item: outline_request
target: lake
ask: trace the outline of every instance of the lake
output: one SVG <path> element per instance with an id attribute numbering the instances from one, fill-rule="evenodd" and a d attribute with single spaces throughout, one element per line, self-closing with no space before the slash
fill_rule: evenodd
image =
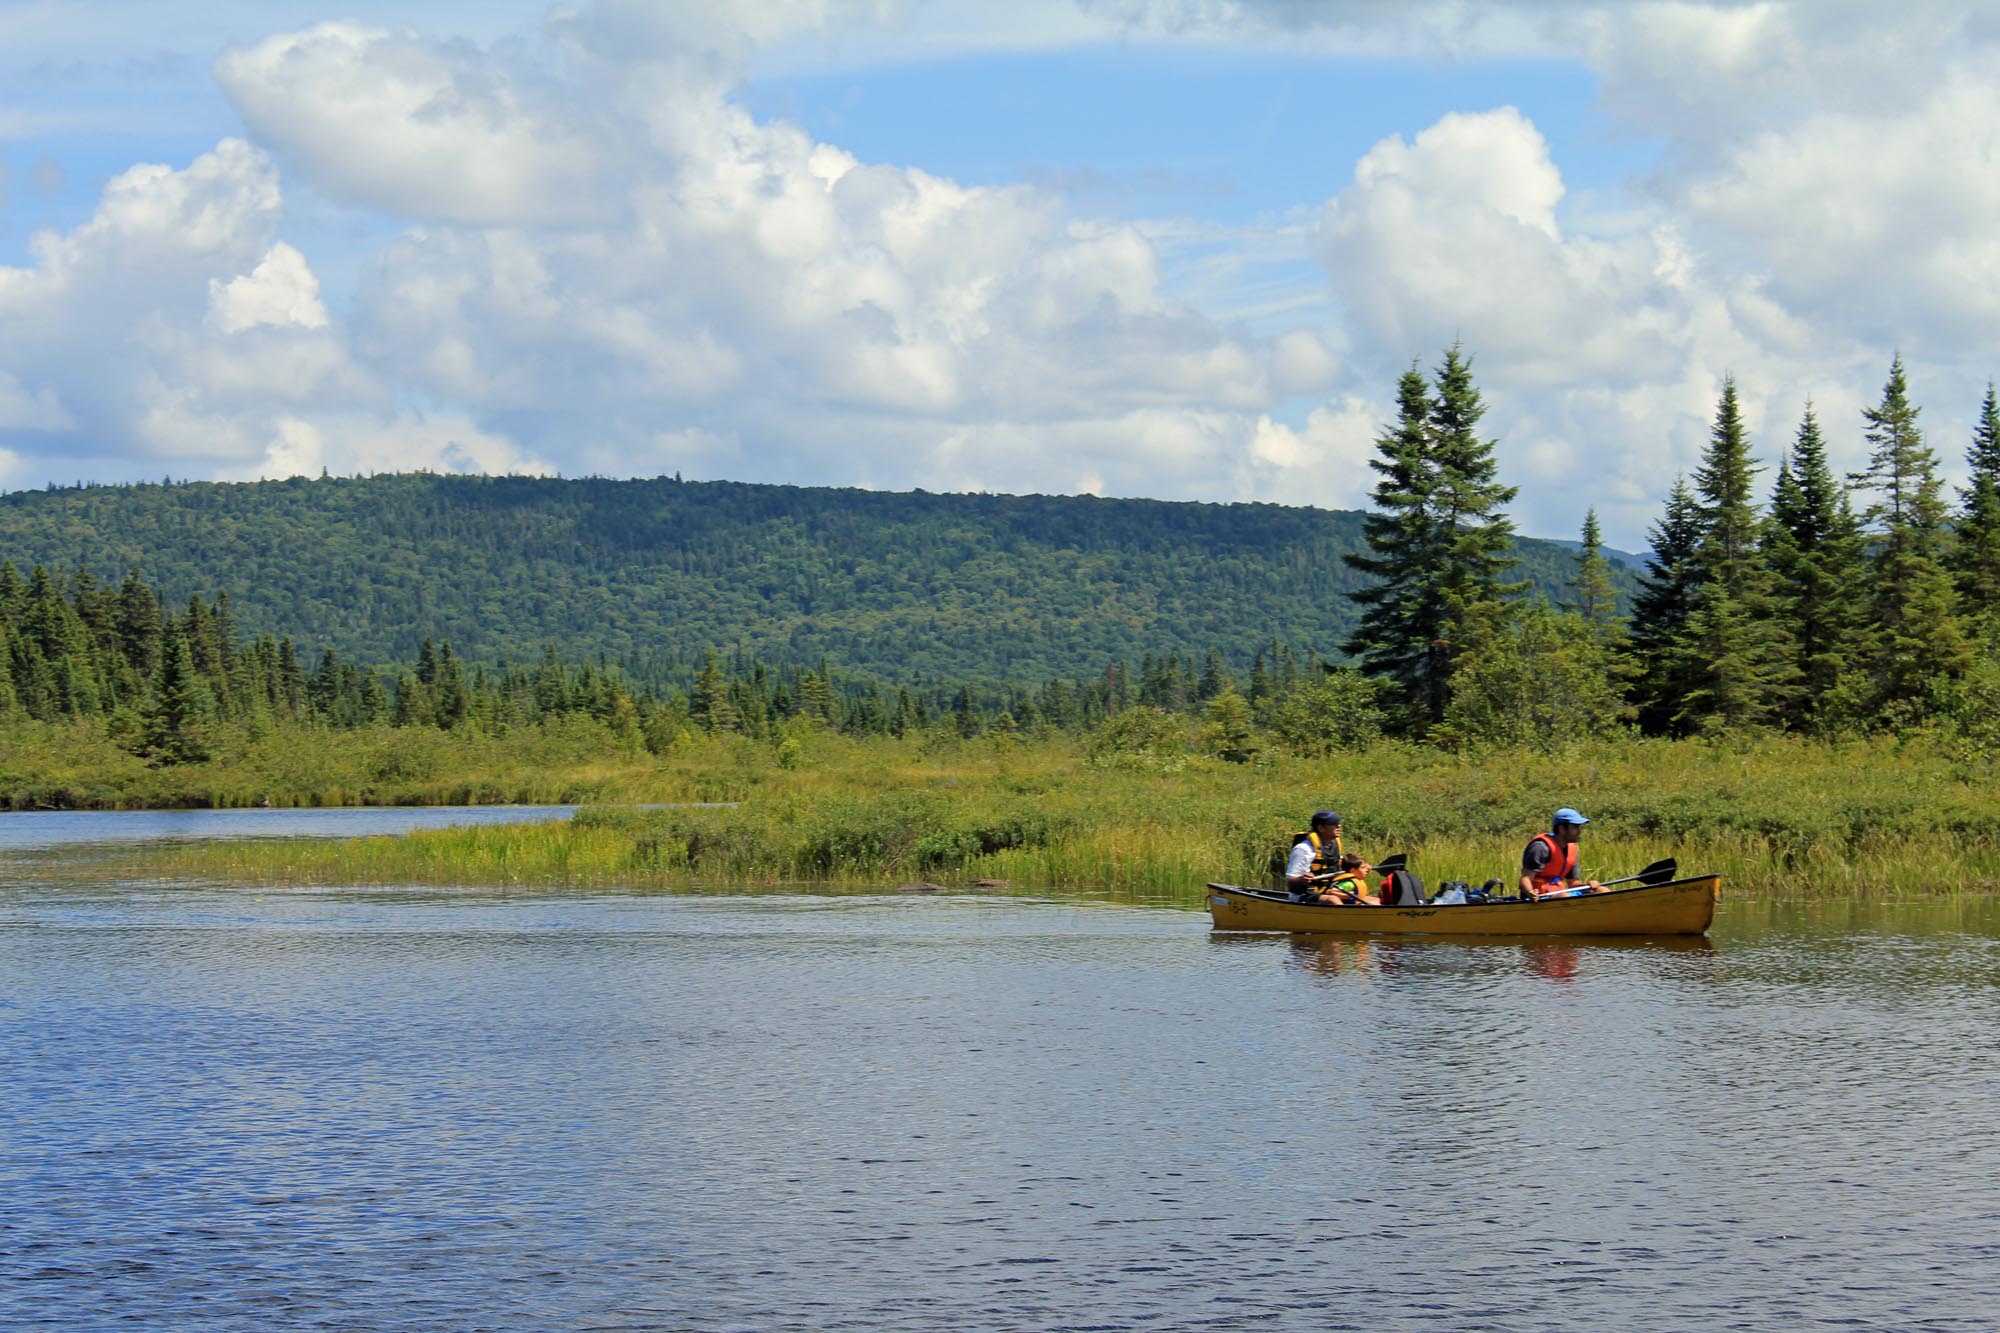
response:
<path id="1" fill-rule="evenodd" d="M 0 1327 L 538 1330 L 1991 1329 L 2000 1320 L 1999 915 L 1990 901 L 1724 908 L 1712 939 L 1671 945 L 1214 936 L 1203 913 L 1016 897 L 541 895 L 464 891 L 210 889 L 36 877 L 46 843 L 0 897 Z"/>

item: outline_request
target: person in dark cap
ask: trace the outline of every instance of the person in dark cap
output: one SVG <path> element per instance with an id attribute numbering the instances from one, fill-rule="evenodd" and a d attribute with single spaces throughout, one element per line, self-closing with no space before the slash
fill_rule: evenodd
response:
<path id="1" fill-rule="evenodd" d="M 1530 899 L 1573 896 L 1607 891 L 1596 881 L 1577 878 L 1581 827 L 1590 821 L 1573 807 L 1564 807 L 1555 811 L 1550 832 L 1537 834 L 1524 849 L 1520 885 L 1522 893 Z"/>
<path id="2" fill-rule="evenodd" d="M 1286 869 L 1286 885 L 1297 901 L 1320 901 L 1316 885 L 1340 873 L 1343 850 L 1341 839 L 1341 816 L 1334 811 L 1322 809 L 1313 814 L 1309 831 L 1295 836 Z"/>

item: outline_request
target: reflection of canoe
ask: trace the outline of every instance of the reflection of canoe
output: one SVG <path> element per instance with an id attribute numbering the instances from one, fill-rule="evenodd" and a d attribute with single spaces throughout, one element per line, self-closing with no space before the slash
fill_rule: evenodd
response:
<path id="1" fill-rule="evenodd" d="M 1390 934 L 1529 935 L 1700 935 L 1709 928 L 1720 892 L 1720 876 L 1708 875 L 1586 896 L 1543 901 L 1419 907 L 1323 906 L 1290 902 L 1284 894 L 1211 883 L 1206 896 L 1216 930 Z"/>

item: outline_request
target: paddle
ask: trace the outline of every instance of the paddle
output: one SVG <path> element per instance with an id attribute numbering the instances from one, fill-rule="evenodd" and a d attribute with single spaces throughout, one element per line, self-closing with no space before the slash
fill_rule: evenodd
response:
<path id="1" fill-rule="evenodd" d="M 1406 868 L 1407 855 L 1403 853 L 1396 853 L 1371 866 L 1374 872 L 1391 873 Z M 1331 874 L 1315 877 L 1315 882 L 1321 882 L 1337 877 Z"/>
<path id="2" fill-rule="evenodd" d="M 1610 881 L 1601 882 L 1600 887 L 1608 888 L 1614 885 L 1637 882 L 1652 886 L 1666 883 L 1672 880 L 1677 873 L 1677 862 L 1673 857 L 1651 863 L 1637 874 Z"/>
<path id="3" fill-rule="evenodd" d="M 1380 862 L 1372 864 L 1371 871 L 1377 873 L 1392 874 L 1405 868 L 1408 856 L 1402 852 L 1385 858 Z M 1332 875 L 1315 877 L 1312 882 L 1316 887 L 1336 877 Z M 1360 887 L 1365 889 L 1365 884 Z"/>

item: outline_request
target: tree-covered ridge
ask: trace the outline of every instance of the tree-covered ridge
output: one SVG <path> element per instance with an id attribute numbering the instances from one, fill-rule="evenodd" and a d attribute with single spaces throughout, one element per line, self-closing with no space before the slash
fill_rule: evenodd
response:
<path id="1" fill-rule="evenodd" d="M 553 641 L 574 659 L 606 657 L 642 680 L 662 682 L 695 669 L 710 647 L 801 666 L 824 659 L 888 680 L 977 678 L 1031 683 L 1100 671 L 1111 661 L 1175 654 L 1197 661 L 1219 644 L 1241 671 L 1255 645 L 1277 638 L 1334 656 L 1358 623 L 1349 597 L 1368 581 L 1345 558 L 1364 550 L 1360 514 L 1265 504 L 1208 504 L 1073 497 L 898 493 L 659 479 L 628 481 L 416 474 L 235 484 L 191 482 L 49 490 L 0 496 L 0 551 L 21 568 L 89 569 L 108 581 L 135 567 L 169 605 L 226 590 L 241 629 L 333 648 L 344 661 L 380 665 L 413 660 L 424 640 L 451 641 L 466 662 L 533 661 Z M 1518 573 L 1552 596 L 1566 588 L 1572 566 L 1565 544 L 1520 540 Z"/>

